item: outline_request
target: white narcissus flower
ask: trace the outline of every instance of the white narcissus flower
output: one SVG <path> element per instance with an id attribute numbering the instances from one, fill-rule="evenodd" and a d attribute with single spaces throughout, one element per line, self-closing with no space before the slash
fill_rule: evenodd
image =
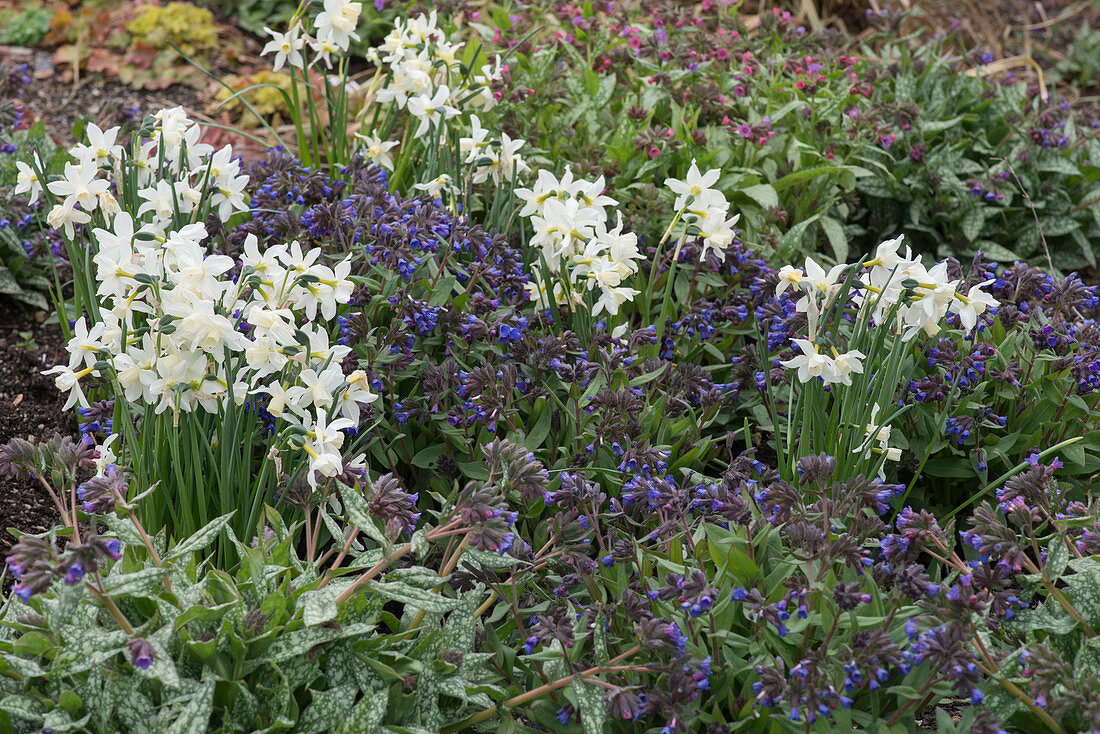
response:
<path id="1" fill-rule="evenodd" d="M 319 413 L 311 424 L 308 415 L 302 425 L 306 430 L 303 447 L 310 459 L 310 465 L 307 474 L 307 480 L 312 488 L 316 489 L 316 474 L 331 478 L 343 471 L 343 464 L 339 449 L 343 446 L 344 436 L 341 430 L 356 427 L 352 421 L 346 418 L 337 418 L 329 422 L 325 413 Z"/>
<path id="2" fill-rule="evenodd" d="M 836 381 L 841 384 L 848 385 L 852 384 L 851 374 L 862 374 L 864 370 L 861 360 L 867 356 L 857 350 L 851 350 L 836 356 L 833 361 L 835 371 Z"/>
<path id="3" fill-rule="evenodd" d="M 361 3 L 344 0 L 324 0 L 323 11 L 319 13 L 315 21 L 315 30 L 319 41 L 331 43 L 342 52 L 348 49 L 351 40 L 360 40 L 360 36 L 355 31 L 362 9 Z"/>
<path id="4" fill-rule="evenodd" d="M 364 145 L 362 149 L 364 155 L 371 161 L 387 170 L 392 171 L 394 166 L 393 158 L 389 151 L 400 144 L 394 141 L 382 141 L 375 132 L 367 136 L 356 132 L 356 137 L 363 141 Z"/>
<path id="5" fill-rule="evenodd" d="M 343 417 L 351 421 L 358 427 L 360 420 L 360 404 L 368 405 L 374 402 L 380 397 L 370 389 L 366 373 L 361 370 L 356 370 L 347 377 L 347 387 L 340 395 L 336 402 L 337 407 Z"/>
<path id="6" fill-rule="evenodd" d="M 828 301 L 842 283 L 840 277 L 848 266 L 843 263 L 835 265 L 827 272 L 811 258 L 807 257 L 805 261 L 805 279 L 811 287 L 820 293 L 825 294 Z"/>
<path id="7" fill-rule="evenodd" d="M 82 407 L 89 407 L 89 403 L 83 392 L 79 382 L 80 378 L 90 373 L 97 374 L 90 367 L 78 372 L 65 365 L 59 365 L 42 372 L 43 375 L 55 375 L 55 385 L 59 391 L 68 393 L 68 397 L 62 411 L 67 411 L 78 405 Z"/>
<path id="8" fill-rule="evenodd" d="M 674 210 L 681 211 L 698 198 L 705 196 L 707 191 L 711 189 L 718 180 L 721 174 L 720 169 L 711 169 L 705 175 L 701 173 L 694 158 L 692 159 L 687 176 L 682 180 L 671 178 L 666 179 L 665 184 L 677 197 L 674 204 Z"/>
<path id="9" fill-rule="evenodd" d="M 803 353 L 779 364 L 790 369 L 797 369 L 797 375 L 800 382 L 805 383 L 815 378 L 823 378 L 826 383 L 832 382 L 835 374 L 835 366 L 832 358 L 818 352 L 816 345 L 808 339 L 794 339 L 793 342 Z"/>
<path id="10" fill-rule="evenodd" d="M 70 149 L 69 153 L 80 161 L 81 165 L 88 165 L 94 168 L 110 164 L 113 160 L 117 160 L 122 156 L 123 150 L 122 145 L 117 145 L 116 141 L 120 128 L 116 126 L 105 131 L 101 130 L 96 124 L 90 122 L 86 128 L 88 144 L 79 144 Z"/>
<path id="11" fill-rule="evenodd" d="M 801 269 L 788 265 L 783 265 L 778 273 L 778 281 L 775 293 L 777 297 L 789 287 L 794 286 L 797 290 L 802 281 L 805 279 L 805 275 Z"/>
<path id="12" fill-rule="evenodd" d="M 280 382 L 274 382 L 268 385 L 255 389 L 253 392 L 257 394 L 265 394 L 270 397 L 266 410 L 274 416 L 279 417 L 283 415 L 288 403 L 288 397 L 287 392 Z"/>
<path id="13" fill-rule="evenodd" d="M 901 266 L 912 263 L 910 247 L 906 246 L 904 255 L 899 255 L 898 251 L 903 243 L 904 234 L 892 240 L 883 241 L 876 249 L 875 257 L 865 263 L 865 267 L 879 268 L 887 274 Z"/>
<path id="14" fill-rule="evenodd" d="M 418 137 L 424 135 L 432 125 L 437 125 L 443 120 L 451 119 L 459 113 L 458 109 L 448 104 L 450 96 L 450 89 L 445 85 L 441 85 L 436 90 L 434 94 L 430 96 L 426 94 L 411 98 L 408 102 L 408 112 L 421 121 L 414 134 Z"/>
<path id="15" fill-rule="evenodd" d="M 518 153 L 519 149 L 523 147 L 526 141 L 522 140 L 514 140 L 502 132 L 499 152 L 491 166 L 494 182 L 498 185 L 513 181 L 515 177 L 529 170 L 529 166 Z"/>
<path id="16" fill-rule="evenodd" d="M 90 214 L 75 208 L 75 201 L 66 200 L 66 201 L 55 205 L 47 214 L 47 224 L 54 229 L 63 229 L 67 237 L 71 240 L 75 234 L 75 225 L 91 222 Z"/>
<path id="17" fill-rule="evenodd" d="M 629 301 L 633 301 L 634 296 L 638 295 L 640 291 L 629 287 L 610 287 L 601 289 L 601 293 L 592 310 L 593 317 L 606 310 L 611 315 L 617 315 L 622 303 Z"/>
<path id="18" fill-rule="evenodd" d="M 878 425 L 877 418 L 880 408 L 877 403 L 873 405 L 868 425 L 864 427 L 866 438 L 860 445 L 853 449 L 851 453 L 860 453 L 863 458 L 869 458 L 873 451 L 885 456 L 886 461 L 898 462 L 901 457 L 901 449 L 896 447 L 890 447 L 888 443 L 891 436 L 891 427 L 887 425 Z M 878 479 L 885 481 L 885 468 L 883 464 L 879 466 Z M 878 442 L 877 448 L 871 446 L 872 442 Z"/>
<path id="19" fill-rule="evenodd" d="M 298 377 L 299 384 L 289 388 L 286 393 L 288 403 L 298 414 L 303 414 L 306 408 L 314 406 L 318 409 L 327 409 L 332 406 L 337 391 L 344 381 L 344 375 L 338 365 L 331 365 L 327 368 L 319 372 L 312 368 L 302 370 Z"/>
<path id="20" fill-rule="evenodd" d="M 477 115 L 470 115 L 470 135 L 459 139 L 459 152 L 467 155 L 463 162 L 467 164 L 474 164 L 490 145 L 488 137 L 489 131 L 481 126 L 480 119 Z"/>
<path id="21" fill-rule="evenodd" d="M 29 193 L 29 203 L 34 204 L 38 199 L 43 189 L 36 170 L 42 170 L 43 167 L 36 151 L 34 157 L 35 168 L 21 160 L 16 162 L 17 171 L 16 186 L 13 193 L 18 194 Z"/>
<path id="22" fill-rule="evenodd" d="M 975 328 L 978 318 L 988 310 L 995 309 L 1000 305 L 997 299 L 981 289 L 995 282 L 993 279 L 971 286 L 966 296 L 959 294 L 954 295 L 958 305 L 952 309 L 958 316 L 965 330 L 969 332 Z"/>
<path id="23" fill-rule="evenodd" d="M 269 336 L 264 336 L 254 340 L 244 351 L 245 359 L 250 370 L 252 370 L 254 379 L 259 380 L 283 370 L 288 361 L 287 357 L 280 352 L 274 339 Z"/>
<path id="24" fill-rule="evenodd" d="M 100 339 L 103 333 L 104 327 L 102 322 L 94 325 L 89 329 L 83 315 L 74 323 L 72 335 L 66 347 L 70 355 L 69 368 L 75 370 L 82 362 L 87 367 L 92 367 L 98 360 L 98 352 L 106 347 Z"/>
<path id="25" fill-rule="evenodd" d="M 265 46 L 261 53 L 263 55 L 274 53 L 273 71 L 278 72 L 285 63 L 293 68 L 302 69 L 304 65 L 301 50 L 306 42 L 300 35 L 301 29 L 299 25 L 294 25 L 285 33 L 279 33 L 265 26 L 264 30 L 273 38 Z"/>
<path id="26" fill-rule="evenodd" d="M 186 132 L 192 124 L 182 105 L 172 108 L 159 110 L 154 116 L 156 136 L 156 143 L 162 144 L 166 149 L 166 151 L 178 149 Z"/>
<path id="27" fill-rule="evenodd" d="M 71 163 L 66 163 L 62 179 L 47 184 L 47 188 L 55 195 L 64 198 L 64 204 L 68 209 L 77 204 L 87 212 L 94 211 L 98 205 L 98 195 L 109 190 L 110 184 L 109 180 L 97 178 L 99 172 L 97 168 L 92 165 L 75 165 Z"/>
<path id="28" fill-rule="evenodd" d="M 440 192 L 452 190 L 452 178 L 447 174 L 443 174 L 428 182 L 414 184 L 414 189 L 423 191 L 434 198 L 440 198 Z"/>
<path id="29" fill-rule="evenodd" d="M 119 441 L 119 434 L 110 434 L 105 440 L 96 447 L 94 461 L 96 468 L 95 476 L 100 477 L 104 476 L 108 466 L 113 465 L 117 463 L 117 458 L 113 447 Z"/>
<path id="30" fill-rule="evenodd" d="M 727 210 L 723 208 L 711 208 L 707 210 L 707 214 L 698 224 L 700 235 L 703 239 L 703 247 L 700 257 L 705 258 L 709 250 L 715 251 L 721 256 L 732 243 L 735 233 L 733 228 L 739 220 L 740 214 L 735 214 L 732 218 L 726 219 Z"/>

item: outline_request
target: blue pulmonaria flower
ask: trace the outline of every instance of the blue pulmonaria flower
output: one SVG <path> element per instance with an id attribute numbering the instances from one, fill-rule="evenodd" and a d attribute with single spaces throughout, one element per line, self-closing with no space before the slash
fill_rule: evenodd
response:
<path id="1" fill-rule="evenodd" d="M 538 643 L 538 638 L 536 635 L 532 635 L 527 638 L 523 647 L 524 652 L 529 655 L 533 653 Z"/>
<path id="2" fill-rule="evenodd" d="M 112 538 L 105 542 L 104 547 L 109 557 L 113 560 L 120 560 L 122 557 L 120 540 Z"/>
<path id="3" fill-rule="evenodd" d="M 84 577 L 85 572 L 78 560 L 70 566 L 64 578 L 64 583 L 71 586 L 76 584 Z"/>
<path id="4" fill-rule="evenodd" d="M 677 624 L 674 622 L 668 624 L 665 631 L 669 639 L 677 648 L 680 655 L 685 654 L 686 646 L 686 639 L 682 634 Z"/>
<path id="5" fill-rule="evenodd" d="M 569 723 L 571 718 L 571 714 L 568 709 L 563 707 L 556 712 L 556 716 L 559 721 L 563 726 L 567 726 Z"/>
<path id="6" fill-rule="evenodd" d="M 976 706 L 981 705 L 984 699 L 984 696 L 979 689 L 973 689 L 971 692 L 971 703 Z"/>

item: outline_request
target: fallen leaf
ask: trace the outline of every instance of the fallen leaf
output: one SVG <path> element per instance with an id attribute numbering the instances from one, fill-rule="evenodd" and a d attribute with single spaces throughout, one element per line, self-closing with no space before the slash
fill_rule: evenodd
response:
<path id="1" fill-rule="evenodd" d="M 117 76 L 119 72 L 121 60 L 119 56 L 103 48 L 94 48 L 89 55 L 85 63 L 86 69 L 90 72 L 103 72 L 110 76 Z"/>

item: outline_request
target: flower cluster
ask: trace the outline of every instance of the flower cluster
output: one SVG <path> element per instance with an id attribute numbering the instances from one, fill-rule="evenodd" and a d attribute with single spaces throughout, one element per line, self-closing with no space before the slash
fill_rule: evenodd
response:
<path id="1" fill-rule="evenodd" d="M 532 188 L 516 189 L 515 195 L 525 203 L 518 214 L 529 217 L 534 234 L 529 244 L 540 248 L 542 263 L 549 274 L 558 276 L 548 284 L 540 270 L 536 270 L 532 281 L 527 287 L 531 297 L 546 308 L 552 291 L 554 303 L 574 309 L 584 304 L 587 292 L 600 291 L 592 308 L 593 316 L 605 312 L 615 316 L 624 302 L 631 301 L 640 292 L 624 283 L 638 271 L 637 260 L 641 259 L 636 234 L 624 231 L 620 215 L 614 228 L 609 228 L 608 208 L 619 203 L 603 193 L 605 184 L 602 176 L 594 181 L 576 179 L 568 168 L 560 180 L 547 170 L 540 170 Z"/>
<path id="2" fill-rule="evenodd" d="M 406 109 L 419 123 L 414 135 L 422 136 L 432 127 L 439 136 L 444 121 L 454 118 L 467 106 L 486 111 L 493 108 L 499 99 L 493 92 L 492 85 L 502 77 L 502 63 L 499 57 L 477 70 L 464 69 L 460 61 L 464 43 L 449 43 L 444 32 L 437 24 L 437 16 L 434 9 L 430 15 L 420 15 L 412 19 L 396 19 L 394 30 L 388 34 L 379 48 L 371 48 L 367 58 L 378 66 L 387 65 L 386 85 L 377 91 L 377 102 L 392 103 L 399 109 Z"/>
<path id="3" fill-rule="evenodd" d="M 738 222 L 740 215 L 729 216 L 729 203 L 721 192 L 714 188 L 721 174 L 720 169 L 713 169 L 702 174 L 693 158 L 687 176 L 683 180 L 672 178 L 665 179 L 665 186 L 676 195 L 673 208 L 677 212 L 676 217 L 681 218 L 702 241 L 701 258 L 705 258 L 708 252 L 712 250 L 722 255 L 733 242 L 735 235 L 734 226 Z"/>
<path id="4" fill-rule="evenodd" d="M 67 407 L 88 405 L 80 380 L 89 375 L 109 380 L 130 404 L 151 406 L 156 412 L 222 412 L 230 399 L 240 406 L 252 395 L 268 395 L 267 411 L 297 429 L 296 436 L 310 458 L 309 483 L 315 485 L 317 473 L 331 478 L 342 472 L 340 429 L 357 427 L 360 406 L 376 399 L 361 371 L 346 377 L 340 365 L 351 349 L 330 343 L 328 327 L 316 320 L 334 321 L 338 305 L 349 303 L 353 289 L 348 258 L 332 267 L 320 262 L 320 249 L 304 250 L 297 241 L 261 249 L 255 236 L 246 241 L 241 261 L 206 251 L 207 227 L 201 222 L 175 224 L 206 200 L 216 221 L 225 222 L 234 210 L 246 207 L 242 194 L 247 180 L 228 146 L 216 152 L 200 141 L 202 131 L 178 108 L 156 114 L 155 138 L 141 145 L 139 156 L 131 162 L 114 142 L 113 130 L 103 133 L 92 126 L 89 143 L 71 151 L 80 163 L 66 165 L 66 178 L 46 184 L 52 193 L 67 197 L 61 207 L 71 212 L 94 208 L 111 183 L 95 177 L 99 166 L 132 164 L 150 185 L 136 192 L 143 201 L 134 213 L 116 212 L 109 228 L 94 228 L 92 235 L 99 320 L 77 319 L 68 346 L 70 362 L 47 371 L 69 395 Z M 158 170 L 147 170 L 149 160 L 168 162 Z"/>
<path id="5" fill-rule="evenodd" d="M 44 591 L 57 579 L 62 579 L 69 586 L 79 584 L 86 575 L 99 573 L 99 564 L 105 559 L 118 560 L 122 558 L 121 545 L 118 539 L 92 535 L 83 541 L 70 543 L 63 554 L 59 554 L 51 542 L 43 538 L 32 536 L 23 536 L 12 548 L 6 560 L 7 567 L 18 582 L 13 588 L 13 593 L 25 603 L 29 602 L 31 596 Z"/>
<path id="6" fill-rule="evenodd" d="M 291 20 L 287 31 L 280 33 L 268 28 L 263 28 L 272 38 L 261 51 L 262 56 L 274 53 L 274 70 L 278 71 L 285 65 L 303 71 L 321 61 L 331 70 L 334 55 L 347 52 L 352 40 L 359 41 L 360 37 L 356 30 L 362 10 L 362 3 L 348 0 L 324 0 L 322 11 L 313 19 L 313 35 L 304 30 L 303 11 L 308 3 L 301 4 Z M 303 52 L 307 44 L 315 57 L 307 64 Z"/>
<path id="7" fill-rule="evenodd" d="M 498 140 L 488 138 L 488 131 L 482 127 L 478 115 L 471 115 L 470 121 L 471 125 L 469 137 L 462 137 L 459 142 L 460 152 L 467 154 L 464 163 L 475 166 L 470 180 L 474 184 L 480 184 L 491 178 L 498 185 L 511 182 L 519 175 L 530 169 L 518 152 L 526 141 L 513 139 L 503 132 Z"/>

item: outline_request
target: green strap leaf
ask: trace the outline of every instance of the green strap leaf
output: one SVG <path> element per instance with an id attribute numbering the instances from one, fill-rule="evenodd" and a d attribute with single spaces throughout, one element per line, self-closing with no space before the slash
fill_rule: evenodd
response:
<path id="1" fill-rule="evenodd" d="M 178 545 L 166 556 L 166 560 L 171 560 L 179 558 L 186 558 L 190 553 L 198 551 L 210 545 L 221 531 L 229 522 L 236 512 L 235 510 L 227 514 L 217 518 L 210 522 L 193 535 Z"/>

